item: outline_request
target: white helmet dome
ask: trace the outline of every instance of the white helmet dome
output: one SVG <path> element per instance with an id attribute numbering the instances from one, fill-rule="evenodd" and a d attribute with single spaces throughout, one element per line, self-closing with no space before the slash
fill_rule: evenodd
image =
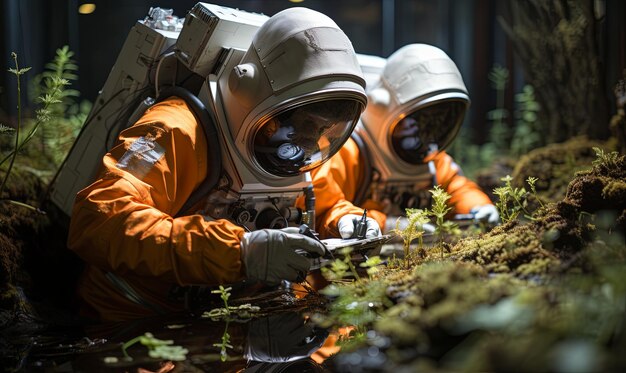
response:
<path id="1" fill-rule="evenodd" d="M 275 14 L 257 31 L 250 47 L 236 67 L 219 82 L 224 107 L 231 133 L 240 147 L 240 152 L 251 168 L 267 175 L 280 177 L 293 176 L 310 170 L 320 165 L 337 152 L 348 138 L 367 102 L 364 79 L 351 42 L 339 27 L 328 17 L 318 12 L 305 8 L 291 8 Z"/>
<path id="2" fill-rule="evenodd" d="M 367 90 L 370 103 L 363 114 L 362 119 L 364 127 L 377 142 L 388 159 L 399 159 L 409 164 L 421 164 L 425 156 L 436 149 L 443 149 L 453 140 L 459 130 L 470 102 L 468 93 L 458 68 L 445 52 L 434 46 L 423 44 L 412 44 L 401 48 L 390 56 L 377 84 Z"/>

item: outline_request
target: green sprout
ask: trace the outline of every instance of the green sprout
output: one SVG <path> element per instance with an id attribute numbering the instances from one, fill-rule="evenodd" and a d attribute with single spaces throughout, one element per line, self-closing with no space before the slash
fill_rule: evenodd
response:
<path id="1" fill-rule="evenodd" d="M 542 208 L 546 207 L 545 206 L 542 200 L 538 195 L 536 189 L 536 185 L 535 185 L 538 180 L 538 178 L 530 176 L 526 180 L 530 187 L 533 195 L 537 201 L 538 201 Z"/>
<path id="2" fill-rule="evenodd" d="M 405 210 L 406 212 L 408 225 L 404 229 L 400 229 L 400 218 L 396 223 L 396 227 L 394 231 L 397 234 L 402 238 L 405 262 L 405 267 L 409 268 L 410 249 L 410 245 L 413 240 L 418 239 L 418 246 L 420 250 L 423 246 L 423 236 L 425 232 L 424 227 L 429 221 L 429 212 L 426 210 L 409 208 Z"/>
<path id="3" fill-rule="evenodd" d="M 506 223 L 516 219 L 520 213 L 524 213 L 527 218 L 532 219 L 531 214 L 526 209 L 527 202 L 526 198 L 527 192 L 524 188 L 517 188 L 512 186 L 511 181 L 513 180 L 511 176 L 508 175 L 500 179 L 505 182 L 505 185 L 500 187 L 494 188 L 493 192 L 498 198 L 496 205 L 503 223 Z"/>
<path id="4" fill-rule="evenodd" d="M 131 360 L 133 359 L 127 354 L 127 349 L 138 342 L 147 347 L 148 349 L 148 355 L 153 358 L 177 361 L 182 361 L 186 359 L 187 350 L 181 346 L 175 345 L 173 340 L 162 340 L 155 337 L 147 331 L 145 334 L 134 338 L 128 341 L 122 345 L 122 351 L 126 359 Z"/>
<path id="5" fill-rule="evenodd" d="M 232 349 L 233 347 L 230 343 L 230 335 L 228 332 L 229 321 L 226 321 L 226 325 L 223 334 L 221 338 L 221 342 L 213 344 L 214 347 L 219 347 L 220 349 L 220 359 L 223 363 L 224 362 L 228 359 L 228 356 L 227 349 Z"/>
<path id="6" fill-rule="evenodd" d="M 229 311 L 228 300 L 230 297 L 230 292 L 232 289 L 232 287 L 229 287 L 225 288 L 221 285 L 219 285 L 219 289 L 211 291 L 212 294 L 220 294 L 220 297 L 224 303 L 224 307 L 227 311 L 227 314 L 231 313 Z"/>
<path id="7" fill-rule="evenodd" d="M 243 304 L 239 306 L 228 306 L 228 299 L 230 298 L 232 287 L 225 288 L 221 285 L 219 285 L 219 289 L 213 290 L 212 289 L 211 293 L 216 294 L 220 294 L 220 297 L 224 303 L 224 307 L 212 309 L 209 311 L 203 313 L 202 317 L 215 319 L 216 318 L 225 317 L 227 318 L 231 316 L 231 314 L 236 313 L 239 318 L 246 318 L 251 317 L 251 314 L 259 311 L 261 309 L 257 306 L 253 306 L 250 304 Z"/>
<path id="8" fill-rule="evenodd" d="M 430 191 L 433 197 L 433 205 L 431 211 L 432 216 L 435 218 L 435 234 L 438 238 L 439 244 L 441 248 L 441 256 L 443 260 L 444 250 L 443 239 L 446 234 L 458 234 L 458 225 L 451 221 L 446 221 L 445 218 L 451 209 L 447 203 L 451 196 L 443 189 L 437 185 Z"/>

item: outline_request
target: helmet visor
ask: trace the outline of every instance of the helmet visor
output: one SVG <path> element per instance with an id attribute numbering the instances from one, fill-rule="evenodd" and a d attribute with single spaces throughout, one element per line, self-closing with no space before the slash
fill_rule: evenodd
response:
<path id="1" fill-rule="evenodd" d="M 404 161 L 411 164 L 421 164 L 429 153 L 443 148 L 449 144 L 456 135 L 464 116 L 467 104 L 463 101 L 446 101 L 419 109 L 401 119 L 393 128 L 391 134 L 391 145 L 396 154 Z"/>
<path id="2" fill-rule="evenodd" d="M 338 151 L 350 135 L 363 108 L 363 104 L 358 101 L 346 99 L 334 99 L 314 102 L 284 110 L 261 124 L 254 137 L 253 144 L 254 157 L 260 166 L 269 173 L 278 176 L 293 176 L 316 168 Z"/>

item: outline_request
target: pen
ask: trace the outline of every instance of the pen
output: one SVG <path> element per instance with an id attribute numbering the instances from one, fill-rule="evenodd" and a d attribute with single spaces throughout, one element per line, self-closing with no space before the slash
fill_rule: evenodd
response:
<path id="1" fill-rule="evenodd" d="M 311 238 L 323 244 L 325 249 L 325 254 L 322 256 L 325 258 L 335 259 L 332 253 L 326 246 L 319 238 L 315 232 L 313 232 L 307 224 L 302 224 L 299 228 L 299 233 Z M 318 256 L 305 251 L 306 250 L 296 249 L 296 252 L 299 254 L 309 258 L 317 258 Z"/>
<path id="2" fill-rule="evenodd" d="M 364 239 L 366 237 L 367 227 L 367 218 L 366 213 L 367 215 L 367 209 L 364 209 L 363 215 L 362 216 L 359 222 L 357 222 L 356 229 L 356 235 L 355 233 L 356 238 L 360 239 Z"/>

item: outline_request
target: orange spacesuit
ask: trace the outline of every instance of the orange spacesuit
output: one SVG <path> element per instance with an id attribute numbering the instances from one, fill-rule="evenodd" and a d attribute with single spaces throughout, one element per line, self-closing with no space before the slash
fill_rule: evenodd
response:
<path id="1" fill-rule="evenodd" d="M 370 187 L 364 182 L 364 165 L 359 162 L 359 147 L 351 138 L 338 153 L 322 166 L 312 171 L 316 201 L 316 212 L 319 218 L 317 227 L 322 236 L 337 236 L 336 231 L 332 229 L 332 216 L 341 213 L 331 209 L 336 202 L 354 201 L 358 189 Z M 489 198 L 474 182 L 459 174 L 459 168 L 453 160 L 444 150 L 424 159 L 434 163 L 436 171 L 435 177 L 439 185 L 442 185 L 451 196 L 449 204 L 457 214 L 467 214 L 476 206 L 492 204 Z M 358 206 L 367 209 L 368 215 L 376 220 L 382 228 L 386 223 L 395 224 L 395 220 L 387 223 L 387 216 L 384 212 L 387 207 L 380 201 L 373 201 L 370 196 Z"/>
<path id="2" fill-rule="evenodd" d="M 367 80 L 368 72 L 373 72 L 367 86 L 368 103 L 353 136 L 331 160 L 312 172 L 317 203 L 316 212 L 322 220 L 330 214 L 329 209 L 336 201 L 346 200 L 366 209 L 387 232 L 393 228 L 397 219 L 403 216 L 406 208 L 430 208 L 430 195 L 427 191 L 435 185 L 441 185 L 451 197 L 448 203 L 456 214 L 471 214 L 478 220 L 483 219 L 495 224 L 499 218 L 497 211 L 486 194 L 473 182 L 464 177 L 458 165 L 443 150 L 454 138 L 458 132 L 469 104 L 468 94 L 459 71 L 453 61 L 441 50 L 433 46 L 422 44 L 412 44 L 399 49 L 387 59 L 360 59 Z M 333 234 L 332 230 L 320 221 L 318 228 L 321 234 Z"/>
<path id="3" fill-rule="evenodd" d="M 365 82 L 349 39 L 330 18 L 306 8 L 289 8 L 266 20 L 255 33 L 247 53 L 229 55 L 215 87 L 219 92 L 207 106 L 215 113 L 213 138 L 206 133 L 196 96 L 190 93 L 170 96 L 149 108 L 134 125 L 120 133 L 118 143 L 103 157 L 103 168 L 96 181 L 78 193 L 73 209 L 67 246 L 88 263 L 79 285 L 79 293 L 84 301 L 86 314 L 104 320 L 121 320 L 182 309 L 186 305 L 180 299 L 179 287 L 230 284 L 244 280 L 275 286 L 284 281 L 298 282 L 304 279 L 312 263 L 304 254 L 314 257 L 325 254 L 326 248 L 319 240 L 298 232 L 297 224 L 304 220 L 304 214 L 293 211 L 294 201 L 308 183 L 305 174 L 333 156 L 348 138 L 366 104 Z M 345 238 L 351 237 L 363 210 L 345 201 L 337 201 L 330 209 L 324 224 L 334 228 Z M 194 206 L 186 206 L 197 190 L 204 192 L 204 182 L 218 167 L 225 184 L 215 182 Z M 381 230 L 372 218 L 367 220 L 367 236 L 378 236 Z M 219 146 L 223 161 L 216 163 L 210 155 Z"/>
<path id="4" fill-rule="evenodd" d="M 108 320 L 123 320 L 140 316 L 183 309 L 183 303 L 170 301 L 166 298 L 173 285 L 212 285 L 233 283 L 244 279 L 245 273 L 240 256 L 240 242 L 244 234 L 244 229 L 224 219 L 209 221 L 197 214 L 172 218 L 192 191 L 199 185 L 207 174 L 206 140 L 192 113 L 181 99 L 172 98 L 154 106 L 132 127 L 120 133 L 121 143 L 105 156 L 103 169 L 98 180 L 78 194 L 72 216 L 68 244 L 88 265 L 79 284 L 79 294 L 91 310 L 90 316 Z M 120 161 L 132 144 L 142 137 L 153 141 L 163 149 L 164 156 L 160 158 L 141 180 L 125 169 L 119 167 Z M 337 218 L 350 213 L 359 214 L 363 211 L 344 201 L 329 207 L 324 226 L 336 226 Z"/>

